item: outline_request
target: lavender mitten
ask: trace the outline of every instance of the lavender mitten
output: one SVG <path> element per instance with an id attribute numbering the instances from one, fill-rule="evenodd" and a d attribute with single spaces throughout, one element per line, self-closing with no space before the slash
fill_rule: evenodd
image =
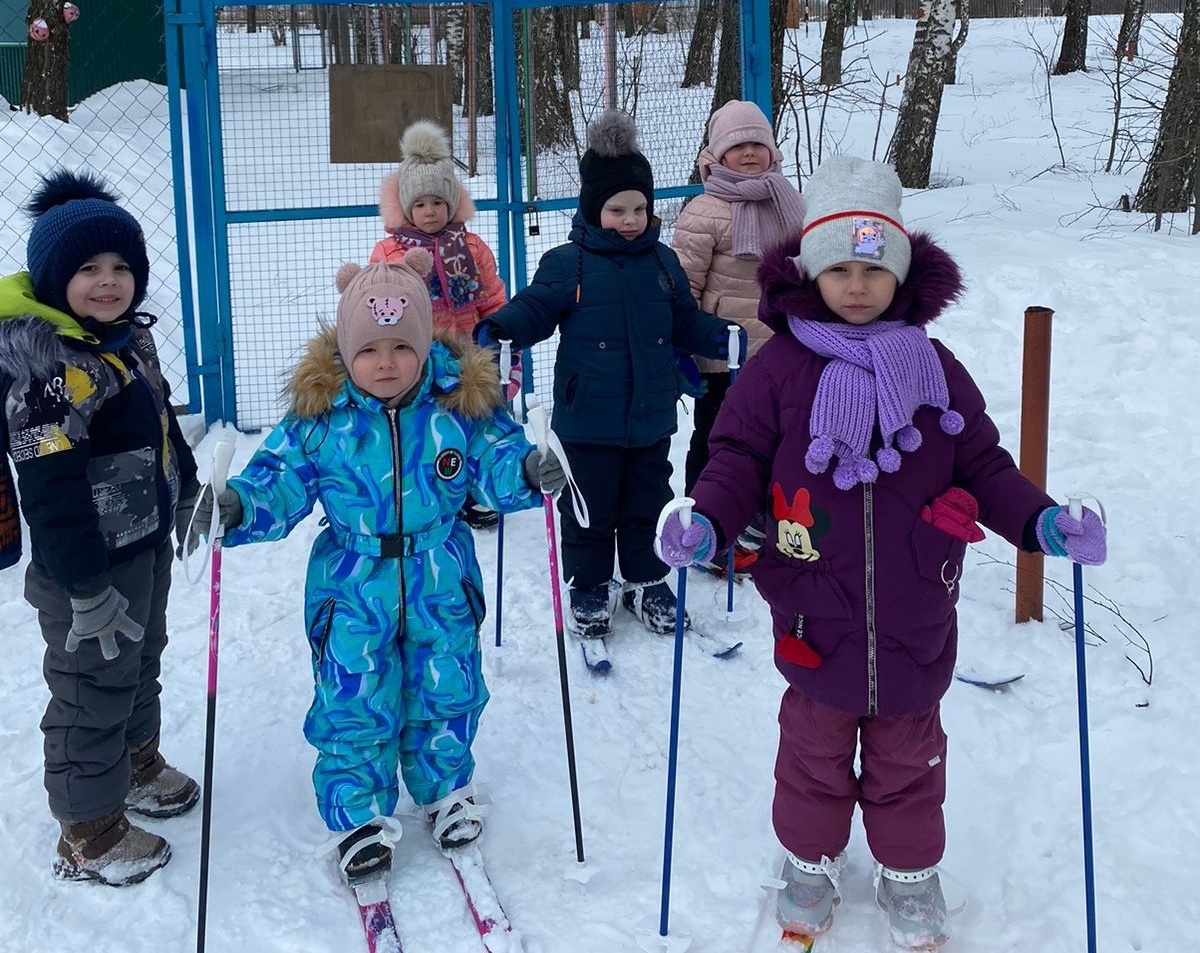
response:
<path id="1" fill-rule="evenodd" d="M 1048 555 L 1059 557 L 1065 556 L 1082 565 L 1102 565 L 1106 558 L 1106 528 L 1100 516 L 1084 506 L 1081 519 L 1075 519 L 1064 506 L 1054 506 L 1043 511 L 1036 524 L 1036 534 L 1042 550 Z"/>
<path id="2" fill-rule="evenodd" d="M 697 513 L 692 512 L 690 525 L 685 528 L 680 517 L 680 510 L 677 506 L 662 521 L 655 547 L 661 559 L 672 568 L 684 568 L 698 561 L 706 561 L 711 558 L 716 545 L 716 535 L 710 520 Z M 676 503 L 670 503 L 667 507 L 674 507 Z"/>

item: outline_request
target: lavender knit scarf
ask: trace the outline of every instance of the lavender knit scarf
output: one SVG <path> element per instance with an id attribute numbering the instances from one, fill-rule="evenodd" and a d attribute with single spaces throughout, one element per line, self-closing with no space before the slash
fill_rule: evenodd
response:
<path id="1" fill-rule="evenodd" d="M 732 253 L 739 258 L 761 258 L 763 248 L 782 242 L 802 225 L 804 213 L 803 199 L 795 187 L 780 173 L 777 161 L 768 171 L 754 176 L 746 176 L 718 164 L 710 165 L 704 187 L 706 193 L 731 204 L 732 236 Z"/>
<path id="2" fill-rule="evenodd" d="M 921 433 L 911 422 L 919 407 L 929 405 L 942 410 L 939 425 L 946 434 L 959 434 L 965 425 L 961 414 L 949 409 L 949 396 L 944 371 L 925 329 L 896 321 L 878 321 L 862 326 L 815 321 L 789 316 L 789 328 L 797 340 L 821 356 L 831 359 L 820 375 L 810 419 L 810 434 L 813 438 L 805 457 L 806 468 L 813 473 L 824 473 L 833 457 L 838 458 L 833 477 L 836 487 L 847 490 L 859 483 L 874 483 L 879 471 L 896 472 L 901 466 L 900 451 L 913 452 L 921 445 Z M 877 424 L 883 444 L 872 462 L 867 454 Z"/>

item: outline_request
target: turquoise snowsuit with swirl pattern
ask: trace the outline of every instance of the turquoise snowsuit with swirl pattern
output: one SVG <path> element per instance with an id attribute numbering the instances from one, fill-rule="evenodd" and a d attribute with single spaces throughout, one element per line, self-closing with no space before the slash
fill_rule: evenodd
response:
<path id="1" fill-rule="evenodd" d="M 523 460 L 533 449 L 501 404 L 495 369 L 487 354 L 471 345 L 434 342 L 416 395 L 394 410 L 354 388 L 336 356 L 336 338 L 328 331 L 313 341 L 292 382 L 293 408 L 229 485 L 242 498 L 242 525 L 226 530 L 224 546 L 281 539 L 320 503 L 328 524 L 313 543 L 306 579 L 305 618 L 316 689 L 303 731 L 318 753 L 313 778 L 319 811 L 330 831 L 347 831 L 396 810 L 398 798 L 397 768 L 417 805 L 429 804 L 468 784 L 475 768 L 470 748 L 488 695 L 482 674 L 478 632 L 486 610 L 471 530 L 456 516 L 468 494 L 497 512 L 508 513 L 536 506 L 541 498 L 524 479 Z"/>

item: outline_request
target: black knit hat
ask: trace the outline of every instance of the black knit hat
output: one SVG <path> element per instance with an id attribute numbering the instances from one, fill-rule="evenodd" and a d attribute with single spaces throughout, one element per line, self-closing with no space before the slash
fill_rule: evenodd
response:
<path id="1" fill-rule="evenodd" d="M 67 285 L 81 266 L 95 255 L 115 252 L 129 265 L 135 285 L 131 311 L 141 303 L 147 290 L 149 265 L 142 228 L 129 212 L 115 204 L 116 198 L 102 179 L 87 172 L 76 173 L 60 169 L 46 175 L 25 208 L 35 218 L 27 246 L 27 260 L 36 300 L 71 315 L 66 295 Z"/>
<path id="2" fill-rule="evenodd" d="M 580 160 L 579 166 L 581 183 L 579 206 L 586 223 L 599 226 L 601 211 L 606 201 L 614 195 L 625 190 L 637 190 L 646 197 L 648 218 L 653 219 L 654 176 L 648 161 L 638 148 L 634 123 L 631 117 L 617 109 L 609 109 L 589 124 L 587 132 L 588 148 Z"/>

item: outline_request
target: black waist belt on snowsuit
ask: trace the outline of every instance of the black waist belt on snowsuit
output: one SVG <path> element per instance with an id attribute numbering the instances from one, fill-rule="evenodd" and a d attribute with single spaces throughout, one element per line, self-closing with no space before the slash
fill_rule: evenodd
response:
<path id="1" fill-rule="evenodd" d="M 370 535 L 366 534 L 342 534 L 330 527 L 339 546 L 351 552 L 383 558 L 397 558 L 429 550 L 445 543 L 453 529 L 456 519 L 452 518 L 421 531 L 409 534 Z"/>

